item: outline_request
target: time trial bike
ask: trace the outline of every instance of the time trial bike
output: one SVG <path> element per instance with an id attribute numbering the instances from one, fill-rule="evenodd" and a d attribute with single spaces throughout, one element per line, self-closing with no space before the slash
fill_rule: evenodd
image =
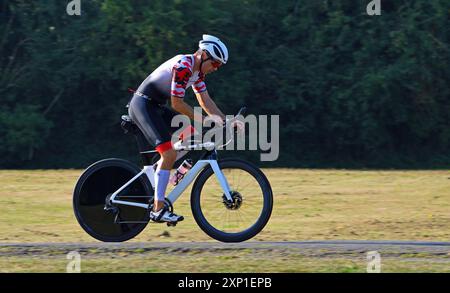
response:
<path id="1" fill-rule="evenodd" d="M 200 151 L 200 156 L 181 180 L 166 197 L 165 204 L 169 211 L 173 211 L 173 205 L 183 192 L 193 183 L 190 199 L 192 214 L 199 227 L 210 237 L 223 242 L 242 242 L 255 236 L 265 227 L 271 215 L 273 204 L 273 197 L 270 183 L 262 171 L 255 165 L 242 159 L 232 158 L 219 159 L 217 150 L 219 146 L 215 142 L 207 141 L 184 140 L 174 144 L 174 149 L 183 156 Z M 123 115 L 121 123 L 123 129 L 135 135 L 143 164 L 143 169 L 126 160 L 115 158 L 101 160 L 91 165 L 82 173 L 75 186 L 73 197 L 73 206 L 76 218 L 83 229 L 94 238 L 106 242 L 121 242 L 131 239 L 140 233 L 150 221 L 149 213 L 153 206 L 154 181 L 155 163 L 160 155 L 154 150 L 149 150 L 149 145 L 142 133 L 128 115 Z M 234 119 L 230 119 L 223 128 L 229 129 Z M 243 107 L 236 117 L 244 112 Z M 174 227 L 177 223 L 166 223 Z"/>

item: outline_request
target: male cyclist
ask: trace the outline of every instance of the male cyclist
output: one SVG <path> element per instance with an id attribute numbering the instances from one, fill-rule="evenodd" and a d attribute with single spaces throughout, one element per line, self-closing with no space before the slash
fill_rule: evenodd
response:
<path id="1" fill-rule="evenodd" d="M 134 94 L 129 105 L 129 115 L 142 132 L 147 140 L 154 145 L 161 156 L 155 174 L 155 186 L 154 207 L 150 214 L 150 219 L 159 222 L 176 222 L 184 220 L 183 216 L 168 212 L 164 204 L 166 188 L 169 180 L 170 172 L 176 159 L 177 154 L 171 143 L 171 130 L 170 123 L 172 118 L 179 113 L 183 114 L 194 120 L 194 109 L 184 101 L 185 91 L 187 87 L 192 87 L 199 104 L 208 115 L 217 123 L 223 123 L 225 116 L 220 110 L 208 94 L 204 80 L 206 75 L 216 70 L 228 61 L 228 51 L 225 45 L 216 37 L 205 34 L 199 44 L 199 49 L 193 54 L 175 56 L 162 64 L 145 79 Z M 169 100 L 175 112 L 163 105 Z"/>

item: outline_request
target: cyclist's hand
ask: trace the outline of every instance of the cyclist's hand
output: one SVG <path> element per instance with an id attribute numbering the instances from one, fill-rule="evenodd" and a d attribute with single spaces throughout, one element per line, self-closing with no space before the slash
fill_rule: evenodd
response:
<path id="1" fill-rule="evenodd" d="M 245 130 L 245 125 L 242 121 L 238 120 L 235 120 L 230 124 L 233 129 L 235 128 L 238 131 L 236 132 L 243 133 Z"/>
<path id="2" fill-rule="evenodd" d="M 207 115 L 209 116 L 205 117 L 205 122 L 212 122 L 210 121 L 214 122 L 215 126 L 215 127 L 220 126 L 224 125 L 223 124 L 223 121 L 221 117 L 217 115 Z"/>

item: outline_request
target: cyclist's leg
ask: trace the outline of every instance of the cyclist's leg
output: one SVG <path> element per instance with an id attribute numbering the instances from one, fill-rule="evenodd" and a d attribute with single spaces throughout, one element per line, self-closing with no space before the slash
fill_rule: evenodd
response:
<path id="1" fill-rule="evenodd" d="M 165 107 L 161 107 L 161 116 L 165 122 L 173 139 L 174 139 L 173 134 L 178 131 L 180 130 L 180 125 L 172 126 L 171 123 L 173 118 L 178 115 L 183 115 L 177 112 L 176 112 L 170 108 L 163 106 Z M 190 135 L 194 135 L 194 128 L 191 126 L 187 127 L 186 127 L 176 139 L 179 140 L 183 138 L 184 135 L 184 139 L 188 139 Z M 177 156 L 175 161 L 177 161 L 183 157 L 187 154 L 188 154 L 188 151 L 177 151 Z"/>
<path id="2" fill-rule="evenodd" d="M 159 194 L 164 194 L 168 183 L 168 178 L 166 179 L 166 171 L 164 170 L 169 170 L 168 175 L 177 158 L 177 152 L 173 149 L 170 141 L 160 144 L 156 148 L 161 155 L 161 159 L 158 161 L 157 170 L 161 170 L 155 175 L 159 178 L 155 178 L 155 183 L 158 179 L 158 184 L 154 183 L 157 187 L 162 189 L 155 191 Z M 176 131 L 176 128 L 171 126 L 171 122 L 174 117 L 179 114 L 167 107 L 163 106 L 163 107 L 158 108 L 159 117 L 161 117 L 164 122 L 160 124 L 165 126 L 164 133 L 168 133 L 171 134 Z M 158 202 L 157 205 L 155 201 L 155 211 L 157 211 L 164 207 L 164 202 Z"/>
<path id="3" fill-rule="evenodd" d="M 156 149 L 162 156 L 155 173 L 155 195 L 154 210 L 157 211 L 164 207 L 165 192 L 166 190 L 170 174 L 170 169 L 172 168 L 176 158 L 176 151 L 172 148 L 170 135 L 167 123 L 161 116 L 162 112 L 162 108 L 146 99 L 139 96 L 135 95 L 130 103 L 129 110 L 130 117 L 140 129 L 149 142 L 155 145 Z"/>
<path id="4" fill-rule="evenodd" d="M 154 211 L 158 211 L 162 209 L 164 205 L 165 194 L 169 179 L 170 171 L 172 168 L 177 156 L 176 151 L 172 147 L 170 143 L 170 145 L 162 144 L 156 147 L 161 156 L 161 159 L 158 164 L 155 174 L 155 192 Z"/>

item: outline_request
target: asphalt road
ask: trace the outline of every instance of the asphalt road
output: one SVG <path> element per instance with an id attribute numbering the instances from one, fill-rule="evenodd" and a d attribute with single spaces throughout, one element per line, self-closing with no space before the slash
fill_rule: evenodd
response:
<path id="1" fill-rule="evenodd" d="M 303 254 L 314 255 L 316 254 L 339 255 L 350 253 L 361 253 L 371 251 L 376 251 L 393 253 L 424 252 L 438 255 L 449 255 L 450 251 L 450 242 L 426 242 L 404 241 L 309 241 L 287 242 L 277 242 L 249 241 L 248 242 L 238 243 L 202 242 L 136 242 L 114 243 L 91 242 L 69 243 L 0 243 L 0 256 L 26 254 L 33 254 L 33 252 L 39 254 L 51 251 L 87 250 L 94 249 L 99 252 L 129 251 L 132 252 L 137 250 L 152 251 L 165 250 L 180 252 L 192 250 L 207 251 L 234 250 L 245 249 L 275 251 L 293 250 Z"/>

